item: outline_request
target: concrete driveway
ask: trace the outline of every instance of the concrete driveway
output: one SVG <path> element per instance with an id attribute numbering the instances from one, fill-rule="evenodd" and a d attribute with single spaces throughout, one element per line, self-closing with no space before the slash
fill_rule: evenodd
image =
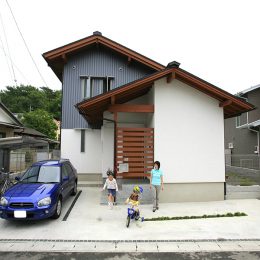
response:
<path id="1" fill-rule="evenodd" d="M 0 220 L 0 239 L 2 251 L 5 242 L 6 250 L 10 247 L 10 243 L 20 242 L 21 247 L 23 243 L 30 242 L 35 245 L 35 250 L 40 249 L 50 250 L 55 242 L 59 244 L 59 250 L 63 250 L 68 247 L 72 249 L 74 242 L 74 248 L 76 243 L 80 245 L 81 250 L 88 250 L 88 246 L 93 249 L 98 250 L 96 244 L 99 240 L 103 245 L 99 245 L 99 251 L 118 249 L 118 242 L 132 243 L 125 246 L 121 243 L 121 249 L 129 251 L 137 251 L 137 243 L 139 243 L 139 250 L 143 251 L 148 250 L 147 245 L 145 241 L 149 242 L 151 252 L 151 245 L 157 253 L 159 244 L 161 249 L 168 250 L 165 242 L 173 243 L 178 242 L 172 248 L 178 251 L 187 249 L 191 251 L 200 249 L 199 243 L 203 243 L 204 248 L 208 246 L 208 250 L 216 250 L 220 247 L 216 244 L 212 248 L 211 241 L 222 244 L 223 248 L 227 249 L 236 242 L 243 240 L 244 245 L 250 246 L 254 245 L 254 250 L 260 250 L 260 200 L 232 200 L 211 202 L 181 203 L 161 204 L 159 211 L 153 213 L 151 205 L 143 205 L 140 207 L 142 216 L 146 217 L 165 216 L 187 216 L 209 214 L 221 214 L 231 212 L 244 212 L 249 216 L 243 217 L 220 218 L 189 220 L 146 222 L 132 222 L 129 228 L 125 227 L 126 213 L 126 205 L 115 206 L 113 210 L 109 210 L 107 206 L 99 204 L 100 200 L 100 188 L 90 187 L 92 188 L 81 188 L 82 192 L 72 210 L 66 221 L 62 220 L 74 199 L 74 197 L 69 198 L 64 204 L 62 215 L 59 220 L 27 221 L 12 221 Z M 239 249 L 238 244 L 234 248 Z"/>

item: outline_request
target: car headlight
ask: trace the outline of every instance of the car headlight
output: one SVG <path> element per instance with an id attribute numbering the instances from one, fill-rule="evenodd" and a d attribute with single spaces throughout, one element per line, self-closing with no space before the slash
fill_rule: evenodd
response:
<path id="1" fill-rule="evenodd" d="M 49 197 L 45 197 L 47 198 L 41 199 L 42 200 L 38 201 L 38 205 L 39 207 L 46 206 L 50 205 L 51 203 L 51 198 Z"/>
<path id="2" fill-rule="evenodd" d="M 8 205 L 8 201 L 5 197 L 1 197 L 0 204 L 2 206 L 7 206 Z"/>

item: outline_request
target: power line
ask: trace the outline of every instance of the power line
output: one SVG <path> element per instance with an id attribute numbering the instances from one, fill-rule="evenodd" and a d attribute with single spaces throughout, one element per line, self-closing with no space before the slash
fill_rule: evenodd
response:
<path id="1" fill-rule="evenodd" d="M 11 13 L 14 21 L 19 32 L 22 39 L 29 54 L 39 74 L 45 85 L 46 87 L 47 85 L 47 84 L 44 78 L 40 72 L 40 71 L 31 53 L 27 44 L 19 27 L 14 15 L 10 6 L 8 2 L 8 0 L 6 0 L 6 2 Z"/>
<path id="2" fill-rule="evenodd" d="M 5 47 L 1 47 L 3 50 L 5 58 L 7 64 L 8 70 L 10 74 L 11 80 L 13 80 L 12 75 L 12 74 L 9 63 L 7 57 L 7 55 L 4 48 Z M 0 39 L 2 46 L 3 46 L 3 42 L 0 34 Z"/>
<path id="3" fill-rule="evenodd" d="M 13 66 L 12 61 L 11 64 L 11 70 L 10 68 L 7 57 L 7 55 L 4 48 L 4 44 L 1 37 L 0 36 L 1 43 L 3 47 L 4 52 L 8 66 L 9 72 L 11 74 L 11 78 L 13 77 L 15 84 L 17 87 L 17 82 Z M 0 14 L 0 18 L 4 34 L 4 36 L 5 40 L 8 53 L 9 56 L 11 57 L 9 47 L 7 38 L 4 25 L 1 13 Z M 11 71 L 12 68 L 12 73 Z M 11 58 L 9 59 L 11 60 Z"/>
<path id="4" fill-rule="evenodd" d="M 10 57 L 6 54 L 4 49 L 3 46 L 0 46 L 0 47 L 3 51 L 6 57 L 6 59 L 7 57 L 16 69 L 27 82 L 28 86 L 30 84 L 29 81 L 23 73 L 13 61 L 11 58 L 12 57 Z M 0 38 L 0 39 L 2 43 L 1 36 Z M 12 72 L 10 71 L 9 71 L 10 73 Z"/>

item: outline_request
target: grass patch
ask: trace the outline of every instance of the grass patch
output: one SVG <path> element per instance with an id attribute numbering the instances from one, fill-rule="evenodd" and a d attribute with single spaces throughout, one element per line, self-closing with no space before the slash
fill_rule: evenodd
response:
<path id="1" fill-rule="evenodd" d="M 258 183 L 256 179 L 250 178 L 249 177 L 241 176 L 240 174 L 231 172 L 227 172 L 226 175 L 226 180 L 227 184 L 236 185 L 244 186 L 248 186 L 257 185 Z"/>
<path id="2" fill-rule="evenodd" d="M 201 216 L 186 216 L 168 217 L 163 217 L 149 218 L 145 218 L 144 221 L 161 221 L 174 220 L 178 220 L 195 219 L 213 218 L 226 217 L 237 217 L 246 216 L 248 215 L 242 212 L 235 212 L 235 213 L 217 214 L 211 215 L 207 215 L 205 214 Z"/>

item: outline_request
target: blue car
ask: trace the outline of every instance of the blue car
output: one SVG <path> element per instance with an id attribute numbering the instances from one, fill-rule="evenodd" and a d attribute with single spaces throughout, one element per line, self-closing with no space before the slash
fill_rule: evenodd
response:
<path id="1" fill-rule="evenodd" d="M 4 193 L 0 200 L 0 217 L 4 219 L 31 219 L 35 220 L 48 218 L 51 217 L 55 219 L 59 218 L 61 214 L 63 201 L 70 195 L 75 195 L 77 192 L 77 171 L 72 165 L 69 160 L 48 160 L 39 162 L 33 164 L 23 175 L 18 181 L 18 183 L 13 186 Z"/>

